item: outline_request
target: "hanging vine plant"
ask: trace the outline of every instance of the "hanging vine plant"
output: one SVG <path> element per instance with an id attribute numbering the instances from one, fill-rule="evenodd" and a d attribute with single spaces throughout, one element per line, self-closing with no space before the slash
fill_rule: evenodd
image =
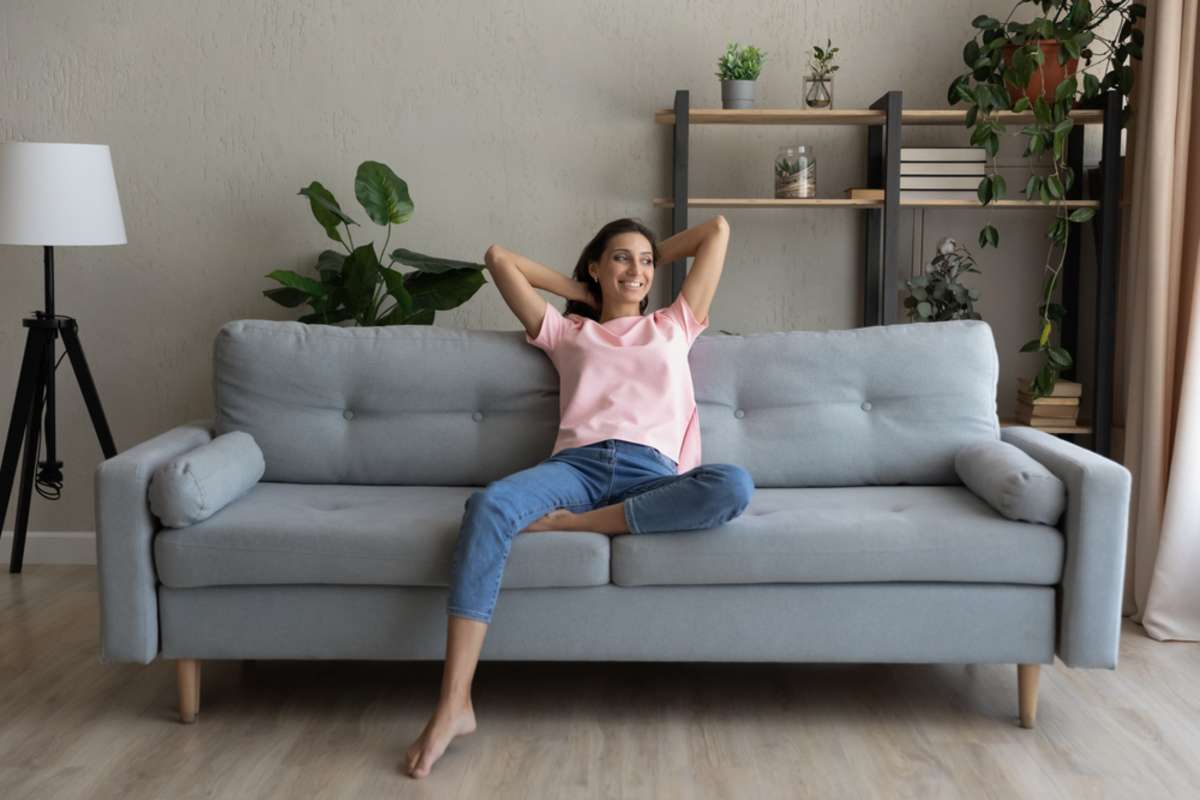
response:
<path id="1" fill-rule="evenodd" d="M 1055 216 L 1047 232 L 1048 240 L 1038 312 L 1038 335 L 1020 347 L 1022 352 L 1041 352 L 1043 361 L 1028 390 L 1037 398 L 1051 393 L 1060 371 L 1073 367 L 1073 355 L 1050 339 L 1065 315 L 1065 307 L 1052 301 L 1065 261 L 1070 224 L 1087 222 L 1095 215 L 1092 207 L 1069 208 L 1064 202 L 1075 181 L 1081 179 L 1067 163 L 1066 144 L 1075 123 L 1069 113 L 1079 99 L 1087 101 L 1114 90 L 1127 99 L 1133 85 L 1132 59 L 1141 59 L 1144 35 L 1137 22 L 1146 14 L 1145 4 L 1107 0 L 1094 7 L 1090 0 L 1018 0 L 1004 21 L 982 14 L 971 22 L 977 33 L 964 45 L 963 58 L 968 70 L 955 78 L 948 88 L 948 102 L 966 104 L 965 126 L 971 129 L 970 144 L 984 148 L 990 162 L 977 190 L 980 204 L 987 205 L 1006 196 L 1007 187 L 995 164 L 1001 137 L 1007 130 L 997 112 L 1032 112 L 1034 121 L 1019 131 L 1027 139 L 1023 155 L 1032 160 L 1050 158 L 1043 172 L 1034 169 L 1024 188 L 1024 198 L 1055 206 Z M 980 247 L 999 246 L 999 230 L 988 220 L 978 233 Z M 1112 18 L 1119 18 L 1118 32 L 1109 40 L 1098 31 Z M 1013 21 L 1013 16 L 1024 6 L 1034 6 L 1034 18 L 1026 22 Z M 1080 58 L 1088 68 L 1097 63 L 1102 78 L 1091 72 L 1075 73 Z M 1129 120 L 1130 108 L 1123 101 L 1122 128 Z"/>

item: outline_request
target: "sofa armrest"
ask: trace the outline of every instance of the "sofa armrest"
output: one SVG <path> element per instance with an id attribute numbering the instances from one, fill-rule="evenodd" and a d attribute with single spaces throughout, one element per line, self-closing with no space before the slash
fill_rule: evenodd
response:
<path id="1" fill-rule="evenodd" d="M 97 559 L 100 601 L 101 661 L 150 663 L 159 651 L 156 575 L 153 562 L 152 539 L 161 526 L 149 509 L 147 490 L 154 471 L 171 459 L 213 439 L 211 420 L 194 420 L 160 434 L 99 464 L 95 474 L 95 512 Z"/>
<path id="2" fill-rule="evenodd" d="M 1061 479 L 1067 488 L 1067 508 L 1059 524 L 1065 539 L 1065 562 L 1059 590 L 1057 653 L 1067 666 L 1115 668 L 1118 656 L 1127 533 L 1132 479 L 1128 469 L 1115 461 L 1031 427 L 1015 426 L 1002 428 L 1000 437 L 1025 451 Z"/>

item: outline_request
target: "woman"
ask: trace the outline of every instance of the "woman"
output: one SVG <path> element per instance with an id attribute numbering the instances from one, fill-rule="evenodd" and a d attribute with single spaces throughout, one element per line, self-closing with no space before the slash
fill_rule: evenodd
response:
<path id="1" fill-rule="evenodd" d="M 526 328 L 526 341 L 548 353 L 560 376 L 560 428 L 551 456 L 537 465 L 494 482 L 469 497 L 454 556 L 448 603 L 447 655 L 438 706 L 427 726 L 406 752 L 405 773 L 424 778 L 455 736 L 476 730 L 470 688 L 514 535 L 523 532 L 589 530 L 613 535 L 713 528 L 739 515 L 748 505 L 755 486 L 747 471 L 733 464 L 699 465 L 700 440 L 687 351 L 708 324 L 708 312 L 723 266 L 730 231 L 726 220 L 720 215 L 656 244 L 653 233 L 634 219 L 619 219 L 604 226 L 583 250 L 572 278 L 493 244 L 484 260 L 504 299 Z M 657 265 L 690 257 L 695 259 L 677 298 L 667 307 L 644 316 Z M 544 300 L 535 289 L 551 291 L 569 300 L 565 315 Z"/>

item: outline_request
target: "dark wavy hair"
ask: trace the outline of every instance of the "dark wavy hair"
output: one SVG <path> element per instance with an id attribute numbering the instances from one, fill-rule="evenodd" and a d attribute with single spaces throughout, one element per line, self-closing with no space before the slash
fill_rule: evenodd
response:
<path id="1" fill-rule="evenodd" d="M 596 309 L 583 302 L 574 300 L 568 301 L 564 314 L 574 313 L 580 316 L 599 321 L 603 304 L 602 291 L 599 282 L 592 277 L 588 270 L 589 264 L 600 260 L 611 238 L 622 233 L 636 232 L 644 236 L 650 243 L 654 263 L 657 269 L 659 258 L 659 250 L 655 234 L 637 219 L 631 218 L 622 218 L 610 222 L 603 226 L 583 249 L 573 273 L 574 279 L 585 284 L 589 294 L 596 303 Z M 639 313 L 644 314 L 649 300 L 648 296 L 640 302 Z"/>

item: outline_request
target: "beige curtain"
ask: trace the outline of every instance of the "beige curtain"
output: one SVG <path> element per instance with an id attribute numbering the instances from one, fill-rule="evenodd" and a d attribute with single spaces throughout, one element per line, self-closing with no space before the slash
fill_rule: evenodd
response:
<path id="1" fill-rule="evenodd" d="M 1117 425 L 1124 416 L 1124 448 L 1116 455 L 1134 473 L 1124 607 L 1157 640 L 1200 640 L 1200 282 L 1196 281 L 1200 256 L 1200 64 L 1196 57 L 1199 0 L 1159 0 L 1149 3 L 1143 62 L 1135 64 L 1134 119 L 1127 138 L 1126 197 L 1130 202 L 1118 283 L 1118 372 Z"/>

